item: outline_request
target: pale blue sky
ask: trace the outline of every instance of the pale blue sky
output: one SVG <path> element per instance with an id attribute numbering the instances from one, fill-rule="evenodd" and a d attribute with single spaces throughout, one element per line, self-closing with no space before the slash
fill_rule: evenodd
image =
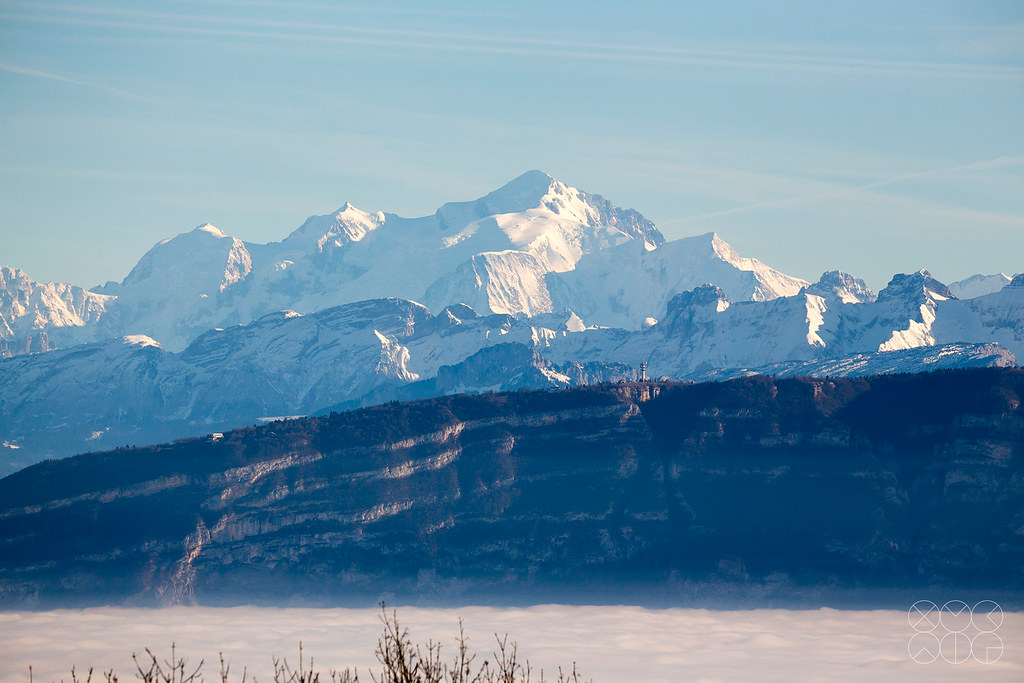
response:
<path id="1" fill-rule="evenodd" d="M 947 282 L 978 272 L 1024 271 L 1024 2 L 595 2 L 583 3 L 377 2 L 361 4 L 259 1 L 65 2 L 1 1 L 0 6 L 0 264 L 19 266 L 36 279 L 70 281 L 87 287 L 122 277 L 153 243 L 207 221 L 242 239 L 258 242 L 281 239 L 310 215 L 330 212 L 348 201 L 361 208 L 412 216 L 430 214 L 444 201 L 473 199 L 533 167 L 646 214 L 671 238 L 716 231 L 741 252 L 808 280 L 833 267 L 848 270 L 881 288 L 893 273 L 925 267 Z"/>

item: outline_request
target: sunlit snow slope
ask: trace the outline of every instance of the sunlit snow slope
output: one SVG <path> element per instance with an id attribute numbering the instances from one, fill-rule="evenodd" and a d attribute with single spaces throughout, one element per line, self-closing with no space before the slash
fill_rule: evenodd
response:
<path id="1" fill-rule="evenodd" d="M 396 296 L 425 303 L 435 310 L 462 302 L 481 312 L 529 316 L 573 310 L 589 324 L 640 327 L 646 318 L 660 316 L 672 295 L 709 281 L 720 285 L 733 300 L 764 300 L 796 293 L 806 282 L 780 274 L 755 259 L 741 258 L 715 234 L 667 243 L 652 223 L 636 211 L 617 208 L 602 197 L 573 188 L 539 171 L 531 171 L 477 200 L 444 204 L 431 216 L 410 219 L 384 212 L 366 212 L 347 203 L 332 214 L 311 217 L 282 241 L 266 244 L 245 243 L 208 224 L 155 245 L 120 283 L 110 282 L 96 290 L 92 314 L 62 323 L 64 303 L 39 304 L 42 323 L 0 326 L 0 339 L 6 340 L 6 355 L 42 348 L 25 340 L 29 336 L 62 324 L 67 330 L 51 348 L 133 334 L 149 335 L 171 350 L 179 350 L 208 329 L 246 323 L 272 312 L 285 309 L 307 313 L 346 303 Z M 0 289 L 14 289 L 14 285 L 0 283 Z"/>

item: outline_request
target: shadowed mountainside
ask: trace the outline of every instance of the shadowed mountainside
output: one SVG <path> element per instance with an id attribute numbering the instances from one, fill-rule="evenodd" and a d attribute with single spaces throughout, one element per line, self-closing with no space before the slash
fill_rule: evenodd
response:
<path id="1" fill-rule="evenodd" d="M 558 390 L 452 396 L 280 422 L 167 445 L 90 454 L 33 466 L 0 480 L 0 602 L 9 606 L 121 603 L 131 604 L 204 603 L 370 604 L 378 599 L 429 602 L 623 602 L 712 605 L 741 604 L 813 605 L 920 597 L 925 589 L 948 589 L 1019 604 L 1024 584 L 1024 370 L 989 368 L 847 380 L 748 378 L 708 384 L 627 383 Z"/>

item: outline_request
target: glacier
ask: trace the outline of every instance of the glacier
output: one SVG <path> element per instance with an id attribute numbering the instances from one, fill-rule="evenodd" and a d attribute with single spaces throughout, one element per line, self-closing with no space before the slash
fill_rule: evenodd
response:
<path id="1" fill-rule="evenodd" d="M 435 310 L 465 302 L 481 312 L 529 316 L 573 310 L 591 325 L 639 327 L 645 318 L 655 316 L 673 294 L 706 282 L 719 282 L 734 299 L 764 300 L 794 293 L 807 282 L 781 274 L 754 259 L 743 259 L 716 235 L 667 242 L 654 225 L 635 210 L 618 208 L 602 197 L 573 188 L 539 171 L 531 171 L 477 200 L 444 204 L 431 216 L 410 219 L 384 212 L 366 212 L 346 203 L 335 213 L 311 217 L 280 242 L 264 244 L 247 243 L 208 224 L 156 244 L 121 282 L 110 282 L 89 292 L 63 284 L 37 284 L 20 274 L 21 287 L 75 292 L 78 299 L 87 299 L 88 315 L 66 315 L 68 295 L 52 296 L 31 309 L 0 308 L 0 339 L 4 356 L 135 334 L 148 335 L 176 352 L 209 329 L 247 323 L 280 309 L 309 313 L 356 301 L 393 297 L 423 302 Z M 618 289 L 595 299 L 594 286 L 602 281 L 614 282 Z M 44 349 L 27 338 L 47 332 L 51 340 Z M 0 302 L 12 295 L 8 279 L 0 280 Z"/>

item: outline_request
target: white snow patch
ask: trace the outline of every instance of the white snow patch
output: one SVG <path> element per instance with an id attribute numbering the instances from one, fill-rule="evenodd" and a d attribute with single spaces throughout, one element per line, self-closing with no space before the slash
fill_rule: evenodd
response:
<path id="1" fill-rule="evenodd" d="M 891 338 L 878 347 L 878 351 L 882 352 L 914 348 L 925 346 L 931 346 L 935 344 L 935 340 L 932 334 L 932 325 L 936 319 L 934 305 L 927 302 L 919 305 L 922 321 L 910 320 L 907 329 L 893 331 Z M 946 299 L 930 292 L 936 299 L 945 301 Z"/>
<path id="2" fill-rule="evenodd" d="M 565 324 L 567 332 L 580 332 L 586 329 L 586 325 L 580 317 L 574 312 L 570 311 L 570 315 Z"/>
<path id="3" fill-rule="evenodd" d="M 948 287 L 951 293 L 959 299 L 970 299 L 1000 291 L 1011 282 L 1011 277 L 1002 272 L 991 275 L 977 274 L 963 280 L 951 283 Z"/>
<path id="4" fill-rule="evenodd" d="M 419 379 L 419 374 L 410 371 L 407 367 L 411 357 L 409 349 L 374 329 L 373 331 L 381 345 L 380 357 L 375 369 L 377 374 L 393 377 L 401 381 L 410 382 Z"/>
<path id="5" fill-rule="evenodd" d="M 571 379 L 566 375 L 550 369 L 542 367 L 538 368 L 543 375 L 556 384 L 567 385 L 571 384 Z"/>
<path id="6" fill-rule="evenodd" d="M 124 345 L 134 345 L 143 347 L 147 347 L 151 346 L 163 349 L 164 347 L 154 339 L 145 335 L 128 335 L 121 338 Z"/>
<path id="7" fill-rule="evenodd" d="M 446 237 L 442 239 L 442 248 L 446 249 L 454 246 L 472 237 L 479 229 L 479 224 L 474 222 L 469 225 L 458 233 L 454 235 Z"/>
<path id="8" fill-rule="evenodd" d="M 218 239 L 227 238 L 228 236 L 222 231 L 209 223 L 205 223 L 196 227 L 195 230 L 207 233 Z"/>
<path id="9" fill-rule="evenodd" d="M 806 303 L 808 330 L 806 337 L 808 345 L 823 347 L 827 346 L 825 342 L 818 333 L 824 324 L 824 319 L 823 315 L 827 308 L 825 301 L 822 297 L 814 295 L 806 295 Z"/>

